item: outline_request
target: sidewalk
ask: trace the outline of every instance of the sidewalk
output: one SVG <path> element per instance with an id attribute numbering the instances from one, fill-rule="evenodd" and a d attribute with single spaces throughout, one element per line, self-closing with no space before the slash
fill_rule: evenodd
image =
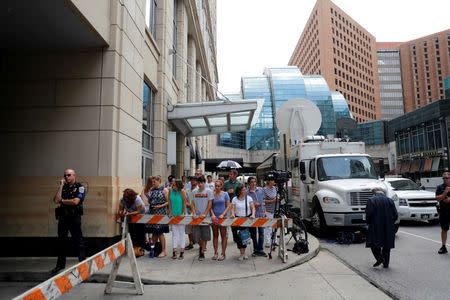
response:
<path id="1" fill-rule="evenodd" d="M 144 285 L 144 296 L 133 295 L 121 290 L 115 290 L 116 293 L 104 296 L 104 285 L 88 283 L 82 285 L 79 289 L 75 289 L 60 299 L 101 299 L 112 300 L 125 298 L 130 300 L 147 298 L 172 300 L 173 299 L 195 300 L 202 299 L 228 299 L 232 300 L 263 299 L 309 299 L 326 300 L 330 299 L 367 300 L 386 300 L 390 298 L 339 261 L 326 250 L 320 252 L 316 257 L 309 261 L 284 271 L 261 276 L 242 279 L 235 279 L 221 282 L 217 281 L 194 284 L 158 285 Z"/>
<path id="2" fill-rule="evenodd" d="M 95 275 L 86 283 L 80 285 L 61 298 L 66 299 L 124 299 L 122 298 L 139 299 L 150 296 L 159 299 L 201 299 L 215 297 L 221 299 L 251 299 L 255 298 L 294 299 L 389 299 L 389 297 L 346 266 L 326 250 L 319 252 L 320 246 L 317 239 L 309 235 L 310 250 L 308 254 L 299 255 L 289 252 L 288 263 L 283 263 L 277 256 L 277 251 L 273 253 L 273 259 L 258 257 L 241 262 L 237 260 L 238 250 L 231 240 L 227 249 L 227 260 L 220 262 L 212 260 L 212 242 L 208 243 L 205 261 L 197 261 L 198 248 L 188 251 L 184 260 L 173 260 L 170 256 L 171 250 L 170 239 L 168 234 L 168 256 L 161 259 L 144 256 L 137 260 L 140 273 L 145 286 L 145 296 L 134 295 L 128 291 L 116 289 L 114 294 L 105 296 L 103 293 L 110 267 Z M 25 281 L 47 274 L 54 265 L 56 259 L 28 258 L 1 258 L 0 263 L 0 276 L 4 282 L 7 274 L 11 279 L 21 277 Z M 117 280 L 132 280 L 128 261 L 123 259 Z M 4 285 L 0 285 L 0 298 L 4 295 L 18 294 L 30 288 L 28 284 L 21 290 L 17 286 L 14 291 Z M 70 259 L 71 265 L 78 262 L 74 259 Z M 292 240 L 287 249 L 292 248 Z M 251 245 L 246 252 L 250 253 Z"/>
<path id="3" fill-rule="evenodd" d="M 166 234 L 167 256 L 163 258 L 150 258 L 146 255 L 136 259 L 143 284 L 182 283 L 195 283 L 211 281 L 220 281 L 238 278 L 242 278 L 274 273 L 284 270 L 303 263 L 316 256 L 319 251 L 319 243 L 317 239 L 309 235 L 309 253 L 298 255 L 289 251 L 287 263 L 283 263 L 278 256 L 278 248 L 272 252 L 273 260 L 262 257 L 251 257 L 252 245 L 247 248 L 246 253 L 250 258 L 245 261 L 238 261 L 239 252 L 229 232 L 229 237 L 226 257 L 225 261 L 215 261 L 211 259 L 214 253 L 212 241 L 208 242 L 204 261 L 198 261 L 198 245 L 194 245 L 194 249 L 185 251 L 185 258 L 181 260 L 171 258 L 172 249 L 171 242 L 171 234 Z M 0 281 L 11 281 L 28 282 L 33 281 L 40 282 L 44 281 L 50 277 L 49 271 L 56 265 L 56 258 L 0 258 Z M 132 281 L 132 275 L 128 258 L 122 260 L 118 274 L 118 279 Z M 94 274 L 88 281 L 105 283 L 113 265 L 109 265 L 98 273 Z M 68 258 L 67 267 L 78 263 L 76 258 Z M 288 250 L 292 248 L 294 242 L 293 239 L 287 246 Z"/>

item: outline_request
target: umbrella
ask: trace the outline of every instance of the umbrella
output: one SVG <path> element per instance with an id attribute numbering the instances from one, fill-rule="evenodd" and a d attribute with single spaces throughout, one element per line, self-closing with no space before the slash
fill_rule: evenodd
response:
<path id="1" fill-rule="evenodd" d="M 242 166 L 240 164 L 235 161 L 231 160 L 225 160 L 221 162 L 217 165 L 217 168 L 222 169 L 235 169 L 242 168 Z"/>

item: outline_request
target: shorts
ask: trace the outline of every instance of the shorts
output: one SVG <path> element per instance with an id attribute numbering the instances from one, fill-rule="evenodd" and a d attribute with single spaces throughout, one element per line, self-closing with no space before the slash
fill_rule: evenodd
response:
<path id="1" fill-rule="evenodd" d="M 210 226 L 194 226 L 192 227 L 193 241 L 194 243 L 198 243 L 200 241 L 210 241 L 211 239 L 211 231 Z"/>
<path id="2" fill-rule="evenodd" d="M 192 230 L 193 226 L 191 225 L 186 225 L 185 228 L 185 233 L 188 234 L 192 234 Z"/>
<path id="3" fill-rule="evenodd" d="M 450 209 L 441 207 L 440 209 L 439 218 L 439 222 L 442 230 L 447 231 L 449 230 L 450 224 Z"/>

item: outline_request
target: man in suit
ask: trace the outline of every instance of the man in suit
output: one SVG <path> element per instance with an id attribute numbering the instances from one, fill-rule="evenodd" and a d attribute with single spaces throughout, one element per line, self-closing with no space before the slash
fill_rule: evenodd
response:
<path id="1" fill-rule="evenodd" d="M 376 188 L 372 190 L 374 195 L 368 199 L 366 206 L 366 221 L 368 225 L 368 232 L 366 242 L 366 247 L 370 247 L 376 260 L 374 267 L 379 267 L 382 263 L 384 268 L 388 268 L 390 259 L 390 250 L 394 248 L 395 234 L 395 222 L 398 218 L 398 214 L 393 200 L 384 195 L 387 193 L 381 188 Z"/>

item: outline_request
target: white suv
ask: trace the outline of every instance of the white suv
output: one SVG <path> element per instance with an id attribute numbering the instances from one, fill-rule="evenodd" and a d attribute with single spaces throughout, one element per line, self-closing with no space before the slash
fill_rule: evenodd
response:
<path id="1" fill-rule="evenodd" d="M 409 179 L 405 178 L 385 178 L 385 180 L 397 195 L 399 199 L 399 214 L 400 220 L 429 221 L 437 220 L 439 217 L 436 208 L 437 201 L 434 193 L 429 191 L 422 190 L 416 183 Z"/>

